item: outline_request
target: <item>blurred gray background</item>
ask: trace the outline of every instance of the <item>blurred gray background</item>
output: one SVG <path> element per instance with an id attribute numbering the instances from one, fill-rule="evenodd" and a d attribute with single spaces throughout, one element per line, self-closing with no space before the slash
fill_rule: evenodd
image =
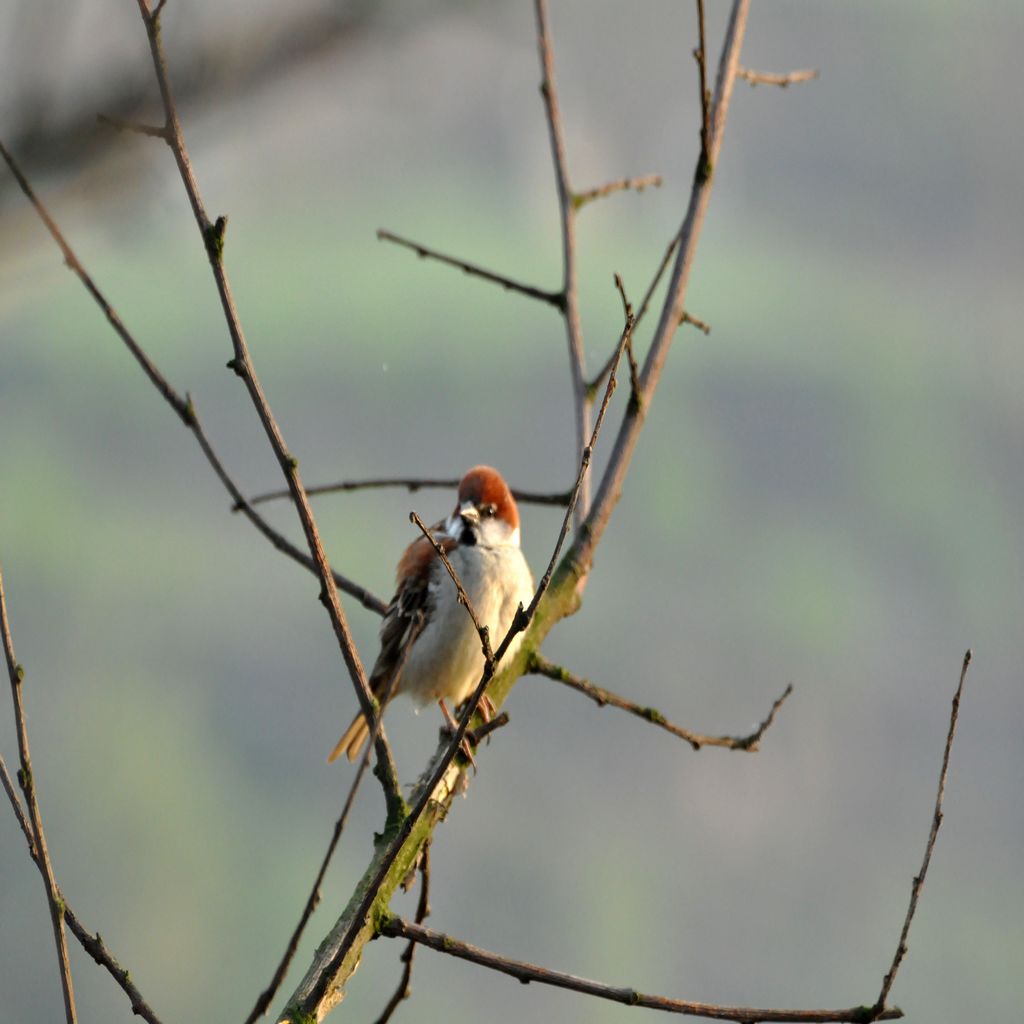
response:
<path id="1" fill-rule="evenodd" d="M 468 794 L 436 835 L 432 925 L 490 949 L 586 976 L 684 998 L 759 1005 L 842 1006 L 873 1000 L 891 958 L 928 830 L 950 702 L 964 649 L 975 649 L 938 847 L 892 999 L 915 1021 L 1015 1020 L 1022 999 L 1022 506 L 1024 502 L 1020 58 L 1024 18 L 1019 2 L 820 5 L 766 0 L 755 4 L 742 61 L 761 70 L 820 67 L 820 81 L 782 91 L 739 83 L 687 304 L 714 332 L 681 330 L 580 613 L 548 638 L 548 656 L 699 731 L 746 732 L 790 680 L 797 690 L 757 755 L 701 751 L 539 678 L 522 679 Z M 71 903 L 123 961 L 163 1021 L 242 1020 L 275 966 L 310 886 L 352 771 L 323 761 L 355 705 L 313 578 L 278 554 L 237 516 L 197 450 L 73 277 L 5 171 L 0 177 L 0 550 L 18 657 L 23 662 L 36 776 L 56 873 Z M 170 1 L 163 26 L 191 152 L 211 214 L 229 213 L 227 260 L 255 364 L 307 484 L 371 474 L 457 475 L 476 461 L 493 462 L 519 487 L 564 489 L 573 475 L 569 388 L 562 323 L 555 312 L 374 240 L 383 226 L 551 289 L 560 279 L 557 212 L 528 1 L 334 6 Z M 159 119 L 142 27 L 134 3 L 7 3 L 0 13 L 0 134 L 24 163 L 84 262 L 175 387 L 191 391 L 213 442 L 249 491 L 281 484 L 244 388 L 223 367 L 231 352 L 207 266 L 171 156 L 161 144 L 95 127 L 97 109 Z M 552 1 L 553 29 L 571 172 L 578 189 L 630 174 L 663 173 L 662 189 L 614 197 L 585 210 L 578 225 L 588 367 L 601 365 L 620 327 L 613 270 L 638 299 L 683 213 L 698 142 L 692 4 Z M 0 1021 L 59 1020 L 62 1009 L 44 893 L 9 808 L 0 812 Z M 403 1020 L 633 1021 L 634 1010 L 507 979 L 422 950 Z M 449 493 L 395 491 L 318 499 L 315 506 L 333 564 L 387 597 L 411 507 L 429 520 L 448 511 Z M 382 801 L 367 785 L 277 1010 L 367 863 Z M 399 944 L 371 945 L 337 1019 L 372 1021 L 397 981 Z M 127 1000 L 75 945 L 72 960 L 82 1020 L 131 1021 Z M 396 705 L 388 721 L 404 778 L 413 780 L 436 741 L 436 715 Z M 539 571 L 561 521 L 555 510 L 523 509 L 525 552 Z M 378 619 L 346 601 L 363 658 L 373 660 Z M 17 762 L 11 710 L 0 701 L 0 751 Z M 719 41 L 727 5 L 712 3 L 711 40 Z M 298 539 L 296 517 L 281 505 L 273 520 Z"/>

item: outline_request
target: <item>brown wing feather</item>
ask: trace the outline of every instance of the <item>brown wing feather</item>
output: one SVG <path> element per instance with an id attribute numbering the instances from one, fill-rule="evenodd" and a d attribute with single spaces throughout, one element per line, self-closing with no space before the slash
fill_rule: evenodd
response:
<path id="1" fill-rule="evenodd" d="M 429 586 L 431 569 L 438 556 L 426 537 L 420 536 L 408 546 L 400 559 L 396 573 L 398 587 L 383 619 L 380 632 L 381 648 L 368 680 L 371 692 L 380 701 L 385 703 L 388 688 L 393 694 L 399 690 L 400 680 L 391 677 L 399 661 L 411 627 L 420 611 L 429 616 Z M 369 725 L 360 711 L 328 757 L 329 763 L 344 752 L 351 762 L 356 759 L 369 733 Z M 456 545 L 455 540 L 444 533 L 444 521 L 431 526 L 431 531 L 446 554 Z"/>

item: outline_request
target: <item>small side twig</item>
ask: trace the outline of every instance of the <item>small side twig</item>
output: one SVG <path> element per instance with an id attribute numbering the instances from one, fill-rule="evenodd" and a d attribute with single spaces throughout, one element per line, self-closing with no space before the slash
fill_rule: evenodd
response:
<path id="1" fill-rule="evenodd" d="M 377 234 L 378 240 L 391 242 L 415 252 L 420 258 L 428 258 L 459 269 L 467 274 L 499 285 L 503 288 L 552 305 L 560 310 L 564 309 L 565 301 L 563 293 L 545 290 L 520 282 L 477 265 L 446 254 L 383 229 L 378 229 Z"/>
<path id="2" fill-rule="evenodd" d="M 373 478 L 361 480 L 344 480 L 328 484 L 306 487 L 308 497 L 333 493 L 390 488 L 403 488 L 412 494 L 424 489 L 441 489 L 450 490 L 458 487 L 459 478 Z M 539 492 L 510 488 L 513 496 L 518 503 L 564 507 L 568 502 L 571 492 Z M 290 497 L 290 492 L 284 488 L 252 496 L 248 500 L 248 505 L 253 506 Z M 232 511 L 240 511 L 243 507 L 236 503 Z"/>
<path id="3" fill-rule="evenodd" d="M 97 122 L 105 126 L 121 131 L 157 138 L 163 141 L 168 142 L 168 134 L 166 126 L 156 126 L 139 122 L 127 120 L 115 116 L 97 113 Z"/>
<path id="4" fill-rule="evenodd" d="M 430 530 L 414 510 L 409 512 L 410 521 L 418 527 L 424 536 L 432 546 L 444 565 L 457 591 L 459 603 L 464 606 L 479 636 L 484 659 L 493 672 L 494 665 L 494 654 L 491 647 L 489 632 L 489 627 L 481 622 L 472 603 L 447 555 Z"/>
<path id="5" fill-rule="evenodd" d="M 885 1004 L 899 968 L 908 950 L 907 941 L 909 931 L 916 909 L 919 896 L 923 886 L 938 833 L 943 817 L 942 807 L 947 779 L 950 754 L 958 722 L 959 708 L 968 669 L 972 659 L 972 652 L 969 648 L 964 656 L 958 685 L 952 701 L 949 727 L 945 745 L 931 826 L 920 871 L 913 879 L 909 904 L 892 964 L 883 981 L 882 987 L 872 1013 L 867 1019 L 871 1021 L 881 1019 L 881 1011 Z"/>
<path id="6" fill-rule="evenodd" d="M 400 958 L 403 964 L 403 971 L 397 988 L 375 1024 L 387 1024 L 400 1003 L 411 996 L 411 980 L 417 943 L 410 939 Z M 415 923 L 420 926 L 430 913 L 429 897 L 430 867 L 429 857 L 430 851 L 430 842 L 428 839 L 423 848 L 420 860 L 420 875 L 421 883 L 420 894 L 416 912 Z"/>
<path id="7" fill-rule="evenodd" d="M 77 1015 L 64 922 L 64 903 L 59 893 L 47 847 L 38 800 L 36 783 L 33 774 L 22 690 L 24 670 L 15 657 L 4 591 L 2 570 L 0 573 L 0 628 L 11 688 L 20 761 L 18 779 L 27 804 L 35 852 L 33 859 L 42 877 L 47 896 L 57 953 L 67 1024 L 77 1024 Z"/>
<path id="8" fill-rule="evenodd" d="M 656 188 L 662 186 L 662 175 L 652 174 L 646 176 L 621 179 L 581 192 L 574 193 L 572 197 L 573 206 L 577 211 L 589 203 L 621 191 L 633 191 L 642 192 L 649 187 Z"/>
<path id="9" fill-rule="evenodd" d="M 711 326 L 704 321 L 696 317 L 684 310 L 680 318 L 680 324 L 689 324 L 695 327 L 706 335 L 710 335 L 711 331 Z"/>
<path id="10" fill-rule="evenodd" d="M 747 81 L 752 87 L 761 84 L 765 84 L 785 88 L 792 84 L 810 81 L 818 78 L 820 73 L 815 69 L 804 69 L 782 74 L 761 72 L 741 67 L 737 71 L 737 76 Z"/>
<path id="11" fill-rule="evenodd" d="M 640 705 L 571 672 L 534 652 L 527 666 L 527 671 L 533 674 L 541 675 L 566 685 L 589 697 L 600 707 L 610 706 L 623 710 L 659 727 L 684 740 L 696 751 L 706 746 L 751 752 L 759 751 L 761 738 L 774 722 L 779 709 L 794 689 L 790 683 L 773 704 L 768 714 L 753 732 L 745 736 L 716 736 L 697 733 L 672 723 L 659 711 L 653 707 Z"/>
<path id="12" fill-rule="evenodd" d="M 629 338 L 626 345 L 626 352 L 630 373 L 631 395 L 631 402 L 638 406 L 642 398 L 637 360 L 634 354 L 632 342 L 635 320 L 633 308 L 626 294 L 624 285 L 620 274 L 614 273 L 614 282 L 621 298 L 625 320 L 629 328 Z"/>
<path id="13" fill-rule="evenodd" d="M 721 1005 L 689 1001 L 642 993 L 633 988 L 614 986 L 498 955 L 450 936 L 396 917 L 390 917 L 381 927 L 381 934 L 391 937 L 406 938 L 435 950 L 508 975 L 525 984 L 534 982 L 570 990 L 627 1005 L 710 1019 L 733 1021 L 742 1024 L 761 1024 L 765 1022 L 793 1022 L 797 1024 L 810 1024 L 814 1022 L 858 1022 L 866 1020 L 864 1006 L 838 1010 L 772 1009 Z M 904 1014 L 897 1008 L 885 1009 L 876 1019 L 888 1020 L 901 1018 Z"/>

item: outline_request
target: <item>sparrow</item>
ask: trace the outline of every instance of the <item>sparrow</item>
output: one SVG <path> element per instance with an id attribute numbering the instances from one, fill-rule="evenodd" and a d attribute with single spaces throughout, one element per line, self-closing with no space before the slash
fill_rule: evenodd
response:
<path id="1" fill-rule="evenodd" d="M 444 701 L 451 700 L 456 707 L 474 692 L 483 674 L 485 662 L 479 635 L 465 607 L 460 604 L 456 587 L 438 554 L 425 536 L 420 536 L 407 547 L 396 570 L 396 591 L 383 618 L 380 634 L 381 648 L 369 678 L 369 687 L 382 706 L 395 694 L 407 694 L 422 705 L 437 700 L 450 726 L 453 720 Z M 430 530 L 452 565 L 482 625 L 487 625 L 492 643 L 496 648 L 508 631 L 520 605 L 528 606 L 534 594 L 533 577 L 520 548 L 520 530 L 517 506 L 503 477 L 490 466 L 475 466 L 461 479 L 454 511 Z M 369 735 L 369 724 L 360 711 L 328 757 L 331 762 L 343 753 L 354 762 Z M 511 643 L 504 657 L 513 657 L 522 639 L 521 633 Z M 400 667 L 403 649 L 416 626 L 420 627 Z"/>

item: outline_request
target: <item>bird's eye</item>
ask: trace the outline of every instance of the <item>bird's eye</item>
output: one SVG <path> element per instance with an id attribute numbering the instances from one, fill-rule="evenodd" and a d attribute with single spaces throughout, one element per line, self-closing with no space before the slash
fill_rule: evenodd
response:
<path id="1" fill-rule="evenodd" d="M 496 515 L 497 509 L 496 505 L 492 504 L 489 504 L 482 507 L 481 511 L 484 517 L 490 518 Z"/>

